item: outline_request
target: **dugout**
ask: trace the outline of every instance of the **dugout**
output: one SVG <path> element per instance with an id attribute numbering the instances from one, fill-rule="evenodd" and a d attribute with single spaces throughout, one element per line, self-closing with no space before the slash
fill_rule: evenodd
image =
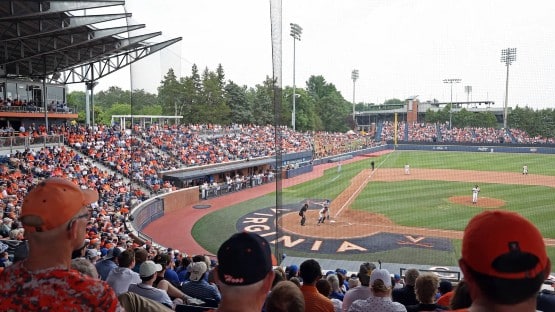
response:
<path id="1" fill-rule="evenodd" d="M 182 168 L 174 170 L 160 172 L 159 175 L 164 181 L 169 181 L 179 188 L 184 188 L 198 186 L 205 182 L 214 183 L 222 183 L 226 181 L 226 176 L 235 177 L 236 175 L 245 176 L 250 176 L 261 173 L 266 175 L 270 172 L 277 175 L 276 164 L 276 157 L 262 157 L 253 159 L 235 161 L 219 164 Z M 313 170 L 312 161 L 313 163 L 313 156 L 312 151 L 306 151 L 302 152 L 286 154 L 281 156 L 281 168 L 287 169 L 283 178 L 289 178 L 300 174 L 309 172 Z"/>
<path id="2" fill-rule="evenodd" d="M 245 176 L 250 176 L 254 174 L 262 173 L 270 171 L 274 171 L 275 163 L 275 157 L 267 157 L 253 160 L 244 160 L 222 164 L 210 165 L 195 167 L 190 167 L 182 169 L 161 172 L 160 175 L 163 180 L 172 182 L 177 188 L 186 188 L 200 185 L 205 182 L 213 183 L 214 182 L 220 183 L 225 182 L 226 176 L 235 177 L 236 175 Z"/>

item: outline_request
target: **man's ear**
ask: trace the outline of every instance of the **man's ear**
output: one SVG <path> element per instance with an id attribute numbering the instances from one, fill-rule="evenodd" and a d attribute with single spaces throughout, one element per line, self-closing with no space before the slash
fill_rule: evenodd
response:
<path id="1" fill-rule="evenodd" d="M 218 270 L 218 266 L 217 266 L 213 268 L 213 274 L 214 282 L 217 284 L 221 284 L 221 282 L 219 278 Z"/>
<path id="2" fill-rule="evenodd" d="M 468 266 L 464 261 L 463 259 L 459 259 L 459 267 L 460 267 L 462 272 L 463 272 L 464 279 L 466 282 L 468 286 L 470 296 L 471 296 L 472 300 L 476 300 L 474 299 L 477 298 L 479 291 L 479 287 L 476 283 L 472 274 L 471 270 Z"/>
<path id="3" fill-rule="evenodd" d="M 549 258 L 547 259 L 548 261 L 546 267 L 544 271 L 544 279 L 547 279 L 549 276 L 551 272 L 551 263 Z"/>
<path id="4" fill-rule="evenodd" d="M 270 271 L 265 278 L 262 287 L 262 289 L 266 291 L 264 292 L 268 292 L 271 290 L 272 286 L 275 276 L 275 272 L 274 270 L 270 270 Z"/>
<path id="5" fill-rule="evenodd" d="M 69 239 L 72 240 L 76 238 L 77 236 L 77 227 L 76 225 L 77 223 L 75 218 L 68 223 L 67 230 L 67 234 Z"/>

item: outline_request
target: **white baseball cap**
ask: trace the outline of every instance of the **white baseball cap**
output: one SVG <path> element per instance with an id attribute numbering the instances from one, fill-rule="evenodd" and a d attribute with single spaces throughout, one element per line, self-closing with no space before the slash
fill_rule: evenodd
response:
<path id="1" fill-rule="evenodd" d="M 146 277 L 151 276 L 158 272 L 162 270 L 162 266 L 150 260 L 146 260 L 148 261 L 143 262 L 140 267 L 139 273 L 141 277 Z"/>
<path id="2" fill-rule="evenodd" d="M 190 265 L 189 269 L 190 275 L 190 280 L 195 281 L 199 281 L 205 272 L 207 272 L 207 267 L 206 263 L 202 262 L 194 262 Z"/>
<path id="3" fill-rule="evenodd" d="M 376 269 L 371 272 L 370 279 L 370 285 L 373 285 L 374 281 L 378 280 L 382 280 L 384 284 L 387 288 L 391 288 L 391 277 L 389 272 L 385 269 Z"/>

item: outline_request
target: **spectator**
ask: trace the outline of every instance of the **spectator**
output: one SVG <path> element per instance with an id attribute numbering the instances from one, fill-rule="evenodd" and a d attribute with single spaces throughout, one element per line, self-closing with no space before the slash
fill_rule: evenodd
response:
<path id="1" fill-rule="evenodd" d="M 395 283 L 394 286 L 393 284 L 394 289 L 403 288 L 404 286 L 404 282 L 401 278 L 399 274 L 395 274 L 393 275 L 393 279 Z"/>
<path id="2" fill-rule="evenodd" d="M 472 305 L 468 310 L 498 311 L 502 309 L 506 311 L 536 311 L 537 295 L 542 284 L 549 274 L 551 267 L 550 260 L 547 255 L 543 237 L 537 228 L 529 221 L 516 213 L 504 211 L 486 211 L 477 215 L 470 220 L 463 234 L 462 255 L 459 264 L 469 288 L 472 299 Z"/>
<path id="3" fill-rule="evenodd" d="M 277 283 L 270 293 L 266 301 L 266 312 L 305 312 L 305 305 L 304 298 L 302 293 L 297 285 L 290 281 L 282 281 Z"/>
<path id="4" fill-rule="evenodd" d="M 442 280 L 441 282 L 440 280 L 439 288 L 438 288 L 440 296 L 437 301 L 437 304 L 448 307 L 451 299 L 453 295 L 453 286 L 451 282 L 447 280 Z"/>
<path id="5" fill-rule="evenodd" d="M 327 278 L 322 278 L 317 281 L 315 285 L 319 293 L 325 296 L 330 299 L 334 307 L 334 311 L 339 312 L 343 311 L 342 310 L 342 301 L 338 299 L 334 298 L 331 298 L 332 290 L 332 286 L 330 282 Z M 332 277 L 333 274 L 328 275 Z"/>
<path id="6" fill-rule="evenodd" d="M 145 248 L 139 247 L 134 250 L 135 252 L 135 265 L 133 269 L 135 272 L 139 273 L 141 264 L 148 259 L 148 252 Z"/>
<path id="7" fill-rule="evenodd" d="M 370 280 L 370 276 L 373 266 L 375 269 L 375 265 L 368 263 L 363 263 L 360 267 L 358 277 L 361 285 L 354 288 L 350 288 L 346 293 L 344 297 L 343 302 L 342 308 L 344 312 L 348 311 L 350 307 L 353 302 L 360 299 L 363 300 L 373 295 L 369 286 Z"/>
<path id="8" fill-rule="evenodd" d="M 140 275 L 132 270 L 135 264 L 135 255 L 134 251 L 130 250 L 124 250 L 118 257 L 118 267 L 113 269 L 108 275 L 106 280 L 108 284 L 112 287 L 118 296 L 123 293 L 128 291 L 130 284 L 137 284 L 141 283 Z"/>
<path id="9" fill-rule="evenodd" d="M 278 282 L 287 280 L 286 274 L 282 267 L 278 266 L 273 269 L 275 273 L 274 281 L 272 287 L 273 288 Z"/>
<path id="10" fill-rule="evenodd" d="M 186 303 L 190 298 L 190 296 L 186 295 L 179 289 L 180 287 L 179 283 L 175 284 L 175 285 L 171 282 L 165 278 L 166 272 L 166 257 L 157 257 L 161 254 L 157 254 L 153 258 L 161 263 L 153 262 L 160 265 L 162 269 L 156 273 L 156 277 L 153 283 L 153 286 L 159 289 L 163 290 L 173 299 L 181 299 Z M 151 248 L 153 252 L 157 249 Z"/>
<path id="11" fill-rule="evenodd" d="M 317 288 L 315 287 L 316 283 L 322 276 L 322 271 L 319 263 L 315 259 L 310 259 L 303 262 L 300 267 L 299 274 L 303 281 L 301 288 L 305 301 L 305 307 L 306 311 L 310 311 L 335 312 L 334 307 L 330 299 L 318 292 Z"/>
<path id="12" fill-rule="evenodd" d="M 204 276 L 208 273 L 208 269 L 205 262 L 193 262 L 189 267 L 190 274 L 189 281 L 184 283 L 181 288 L 182 292 L 191 297 L 200 299 L 206 302 L 207 301 L 214 304 L 214 307 L 218 305 L 221 299 L 221 295 L 216 286 L 208 283 Z"/>
<path id="13" fill-rule="evenodd" d="M 159 272 L 163 269 L 161 265 L 157 264 L 150 260 L 147 260 L 141 265 L 140 272 L 141 283 L 135 284 L 131 284 L 129 287 L 129 291 L 152 300 L 160 303 L 174 310 L 177 304 L 182 304 L 184 300 L 180 299 L 171 300 L 167 292 L 161 289 L 154 287 L 153 284 L 157 276 L 157 272 Z"/>
<path id="14" fill-rule="evenodd" d="M 332 290 L 330 295 L 328 296 L 330 299 L 333 298 L 343 301 L 344 297 L 344 293 L 341 290 L 339 284 L 339 280 L 338 275 L 334 274 L 329 274 L 326 278 L 330 283 L 332 287 Z"/>
<path id="15" fill-rule="evenodd" d="M 298 277 L 298 266 L 294 264 L 291 265 L 286 268 L 287 281 L 294 277 Z"/>
<path id="16" fill-rule="evenodd" d="M 414 305 L 418 304 L 414 287 L 416 279 L 419 275 L 419 271 L 413 268 L 409 269 L 405 272 L 404 278 L 405 284 L 404 288 L 394 289 L 392 293 L 392 297 L 393 301 L 399 302 L 405 306 Z"/>
<path id="17" fill-rule="evenodd" d="M 433 311 L 441 311 L 448 310 L 448 307 L 439 305 L 435 303 L 436 294 L 437 294 L 439 286 L 439 279 L 436 274 L 430 273 L 426 273 L 418 276 L 415 283 L 415 288 L 416 296 L 420 304 L 414 305 L 410 305 L 406 307 L 408 312 Z"/>
<path id="18" fill-rule="evenodd" d="M 366 299 L 360 299 L 353 302 L 348 310 L 350 312 L 403 312 L 408 310 L 400 303 L 392 301 L 391 296 L 392 286 L 390 273 L 384 269 L 374 269 L 370 276 L 370 288 L 372 292 L 372 295 Z"/>
<path id="19" fill-rule="evenodd" d="M 5 310 L 18 311 L 36 311 L 44 309 L 46 304 L 49 310 L 61 311 L 70 308 L 74 311 L 113 311 L 120 310 L 116 295 L 107 283 L 97 280 L 71 269 L 71 252 L 83 245 L 86 223 L 90 215 L 87 205 L 98 200 L 98 193 L 88 189 L 80 189 L 76 184 L 61 178 L 50 178 L 40 183 L 28 193 L 23 203 L 20 219 L 25 228 L 29 248 L 27 258 L 6 268 L 0 276 L 0 304 Z"/>
<path id="20" fill-rule="evenodd" d="M 175 285 L 179 285 L 179 280 L 178 275 L 173 269 L 174 264 L 175 264 L 171 259 L 169 255 L 165 253 L 161 253 L 156 255 L 153 260 L 156 263 L 160 264 L 165 270 L 164 275 L 164 279 L 168 280 L 171 283 Z"/>
<path id="21" fill-rule="evenodd" d="M 348 281 L 349 290 L 353 288 L 357 287 L 361 285 L 360 282 L 359 278 L 355 275 L 351 276 Z"/>
<path id="22" fill-rule="evenodd" d="M 472 303 L 472 300 L 468 289 L 468 285 L 464 279 L 459 281 L 453 292 L 453 295 L 450 301 L 449 307 L 453 310 L 456 310 L 470 307 Z"/>
<path id="23" fill-rule="evenodd" d="M 117 261 L 118 257 L 122 251 L 119 247 L 111 247 L 108 251 L 105 257 L 100 261 L 96 262 L 96 267 L 101 279 L 105 281 L 107 278 L 109 273 L 114 269 L 118 267 Z"/>
<path id="24" fill-rule="evenodd" d="M 267 241 L 256 233 L 242 232 L 233 235 L 220 246 L 217 255 L 219 265 L 215 269 L 216 272 L 215 277 L 221 293 L 222 297 L 218 311 L 229 311 L 260 312 L 266 299 L 267 295 L 271 288 L 275 273 L 272 269 L 272 259 L 270 247 Z"/>
<path id="25" fill-rule="evenodd" d="M 90 261 L 85 258 L 76 258 L 71 260 L 71 268 L 80 272 L 94 279 L 99 279 L 99 276 L 95 266 Z"/>
<path id="26" fill-rule="evenodd" d="M 546 289 L 542 289 L 539 293 L 537 299 L 537 304 L 536 308 L 538 311 L 549 312 L 553 312 L 555 309 L 555 294 L 552 290 Z"/>
<path id="27" fill-rule="evenodd" d="M 94 265 L 95 265 L 100 257 L 101 253 L 101 252 L 96 249 L 92 248 L 90 248 L 86 250 L 85 254 L 85 258 L 89 261 Z M 95 269 L 96 271 L 96 266 Z"/>
<path id="28" fill-rule="evenodd" d="M 118 298 L 121 304 L 125 309 L 126 312 L 161 312 L 172 311 L 172 309 L 158 302 L 148 298 L 144 297 L 133 292 L 128 291 L 118 296 Z"/>

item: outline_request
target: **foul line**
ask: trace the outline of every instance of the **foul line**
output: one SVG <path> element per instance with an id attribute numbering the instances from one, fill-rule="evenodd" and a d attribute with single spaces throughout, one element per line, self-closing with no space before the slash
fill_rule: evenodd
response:
<path id="1" fill-rule="evenodd" d="M 349 203 L 351 203 L 353 199 L 357 197 L 361 190 L 361 189 L 365 187 L 374 174 L 375 171 L 380 168 L 383 163 L 388 160 L 388 158 L 394 153 L 389 153 L 378 165 L 374 171 L 371 171 L 370 175 L 365 179 L 364 183 L 361 184 L 351 195 L 346 202 L 345 202 L 334 216 L 335 217 L 339 216 L 346 207 L 348 207 Z M 364 169 L 363 172 L 365 171 Z"/>

